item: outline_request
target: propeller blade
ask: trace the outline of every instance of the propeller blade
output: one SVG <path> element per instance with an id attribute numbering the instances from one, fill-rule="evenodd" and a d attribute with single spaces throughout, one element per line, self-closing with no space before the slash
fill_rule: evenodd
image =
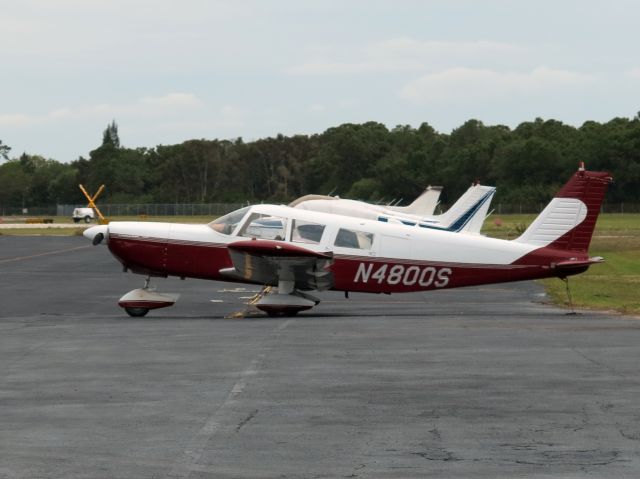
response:
<path id="1" fill-rule="evenodd" d="M 92 243 L 94 246 L 98 245 L 102 242 L 104 238 L 104 234 L 102 233 L 97 233 L 93 238 Z"/>

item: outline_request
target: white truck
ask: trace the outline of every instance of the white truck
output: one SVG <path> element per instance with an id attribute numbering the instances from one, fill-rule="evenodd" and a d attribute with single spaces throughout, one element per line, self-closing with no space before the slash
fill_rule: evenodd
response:
<path id="1" fill-rule="evenodd" d="M 85 223 L 89 223 L 95 219 L 95 213 L 93 209 L 94 208 L 87 207 L 83 208 L 74 208 L 72 216 L 74 223 L 78 223 L 83 220 Z"/>

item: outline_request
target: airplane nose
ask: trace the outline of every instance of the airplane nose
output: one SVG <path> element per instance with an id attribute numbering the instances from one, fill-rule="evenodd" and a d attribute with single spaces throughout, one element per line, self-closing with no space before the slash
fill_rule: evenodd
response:
<path id="1" fill-rule="evenodd" d="M 101 243 L 105 238 L 108 238 L 108 225 L 99 225 L 97 226 L 93 226 L 87 229 L 83 232 L 83 236 L 88 239 L 92 241 L 93 245 L 97 245 Z"/>

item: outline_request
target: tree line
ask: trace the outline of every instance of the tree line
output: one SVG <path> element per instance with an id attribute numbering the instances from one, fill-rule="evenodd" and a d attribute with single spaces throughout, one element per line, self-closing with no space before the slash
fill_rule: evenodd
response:
<path id="1" fill-rule="evenodd" d="M 380 123 L 342 124 L 319 134 L 270 137 L 253 141 L 196 139 L 173 145 L 159 145 L 154 148 L 128 148 L 121 146 L 116 122 L 110 123 L 103 133 L 102 143 L 85 157 L 66 163 L 26 153 L 10 159 L 10 147 L 0 142 L 0 154 L 5 160 L 0 166 L 0 206 L 38 206 L 85 202 L 77 186 L 80 182 L 93 192 L 103 183 L 108 187 L 99 200 L 105 203 L 202 203 L 225 202 L 285 202 L 308 193 L 329 194 L 372 201 L 412 200 L 428 185 L 443 185 L 443 203 L 454 201 L 474 180 L 498 187 L 496 200 L 505 203 L 546 203 L 583 160 L 591 170 L 608 170 L 616 180 L 607 197 L 609 203 L 640 203 L 640 114 L 633 119 L 616 118 L 604 123 L 588 121 L 578 128 L 558 121 L 537 119 L 511 128 L 501 125 L 488 126 L 477 120 L 469 120 L 448 134 L 438 132 L 425 122 L 417 128 L 402 124 L 391 129 Z"/>

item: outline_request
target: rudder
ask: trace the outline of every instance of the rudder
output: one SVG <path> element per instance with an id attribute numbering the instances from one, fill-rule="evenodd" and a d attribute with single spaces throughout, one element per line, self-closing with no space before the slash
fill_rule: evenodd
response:
<path id="1" fill-rule="evenodd" d="M 516 241 L 555 249 L 587 253 L 595 226 L 608 185 L 613 180 L 609 172 L 600 172 L 586 171 L 582 165 L 579 169 L 560 190 L 543 211 Z"/>

